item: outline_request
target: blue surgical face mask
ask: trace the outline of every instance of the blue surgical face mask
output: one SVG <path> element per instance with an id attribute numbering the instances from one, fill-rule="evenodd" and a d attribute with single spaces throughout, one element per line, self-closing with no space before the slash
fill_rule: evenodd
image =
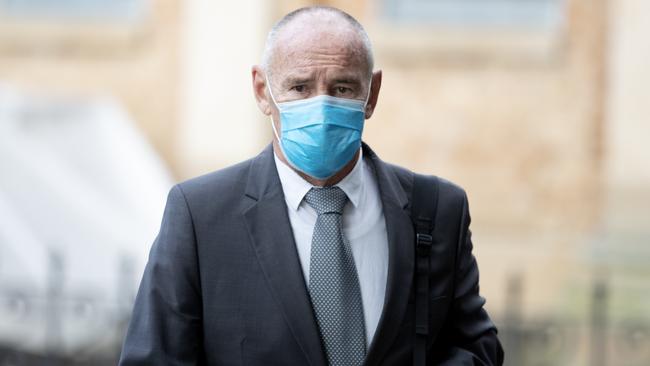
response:
<path id="1" fill-rule="evenodd" d="M 328 95 L 319 95 L 311 98 L 279 103 L 274 98 L 267 77 L 267 83 L 271 97 L 279 110 L 281 131 L 279 137 L 272 120 L 272 128 L 279 141 L 282 152 L 291 166 L 300 171 L 314 178 L 321 180 L 331 177 L 343 168 L 354 156 L 361 146 L 361 139 L 365 118 L 365 111 L 369 95 L 366 97 L 365 101 L 333 97 Z"/>

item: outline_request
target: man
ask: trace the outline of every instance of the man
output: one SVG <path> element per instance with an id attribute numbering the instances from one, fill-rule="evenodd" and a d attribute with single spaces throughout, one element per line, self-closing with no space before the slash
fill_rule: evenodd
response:
<path id="1" fill-rule="evenodd" d="M 364 120 L 370 118 L 376 105 L 382 78 L 381 70 L 373 72 L 372 51 L 366 33 L 356 20 L 336 8 L 308 7 L 286 15 L 269 34 L 262 64 L 252 68 L 253 88 L 259 109 L 271 118 L 274 142 L 254 159 L 180 184 L 171 189 L 159 234 L 153 246 L 136 301 L 121 359 L 120 365 L 412 365 L 415 335 L 414 302 L 415 235 L 411 219 L 413 173 L 381 161 L 361 139 Z M 437 250 L 431 255 L 427 304 L 429 335 L 425 342 L 427 365 L 498 365 L 504 357 L 494 327 L 483 307 L 485 301 L 478 295 L 478 270 L 472 251 L 466 195 L 462 189 L 440 178 L 436 222 Z"/>

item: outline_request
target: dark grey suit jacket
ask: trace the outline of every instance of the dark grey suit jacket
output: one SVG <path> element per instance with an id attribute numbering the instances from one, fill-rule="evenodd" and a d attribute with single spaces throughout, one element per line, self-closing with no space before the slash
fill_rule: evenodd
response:
<path id="1" fill-rule="evenodd" d="M 178 184 L 170 191 L 160 231 L 153 245 L 136 300 L 119 365 L 302 365 L 325 366 L 326 362 L 295 245 L 281 185 L 274 162 L 272 149 L 269 145 L 259 156 L 237 165 Z M 430 324 L 433 334 L 430 340 L 430 365 L 501 365 L 503 354 L 494 326 L 483 308 L 485 301 L 478 293 L 478 268 L 473 256 L 469 227 L 470 219 L 465 191 L 453 184 L 441 179 L 436 226 L 436 243 L 431 254 Z M 411 365 L 414 334 L 414 232 L 409 214 L 413 174 L 407 170 L 382 162 L 370 148 L 364 144 L 364 156 L 374 169 L 382 201 L 389 241 L 389 269 L 384 309 L 375 335 L 367 354 L 366 365 Z"/>

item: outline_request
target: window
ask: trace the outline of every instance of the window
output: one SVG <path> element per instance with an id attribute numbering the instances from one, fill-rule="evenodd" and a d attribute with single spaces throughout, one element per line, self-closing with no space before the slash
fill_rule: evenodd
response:
<path id="1" fill-rule="evenodd" d="M 12 18 L 51 18 L 59 20 L 71 20 L 80 21 L 97 20 L 127 22 L 136 22 L 141 20 L 145 16 L 149 4 L 149 0 L 0 0 L 0 16 Z"/>
<path id="2" fill-rule="evenodd" d="M 501 28 L 518 27 L 554 29 L 562 23 L 563 19 L 565 0 L 380 0 L 381 17 L 386 21 L 392 23 L 401 23 L 417 25 L 422 25 L 484 28 L 482 27 Z"/>
<path id="3" fill-rule="evenodd" d="M 373 10 L 375 22 L 372 31 L 375 37 L 377 49 L 389 57 L 408 63 L 428 62 L 432 60 L 451 65 L 493 63 L 503 65 L 511 64 L 536 66 L 558 64 L 564 55 L 568 16 L 567 0 L 371 0 L 373 4 Z"/>

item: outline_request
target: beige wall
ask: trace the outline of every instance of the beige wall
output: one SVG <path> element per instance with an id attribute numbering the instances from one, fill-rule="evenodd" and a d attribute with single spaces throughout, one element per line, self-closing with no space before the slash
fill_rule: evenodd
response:
<path id="1" fill-rule="evenodd" d="M 251 85 L 251 68 L 260 58 L 265 33 L 270 26 L 270 2 L 262 0 L 243 0 L 234 2 L 205 0 L 188 0 L 183 3 L 183 61 L 181 65 L 181 129 L 175 138 L 178 144 L 176 148 L 180 158 L 178 166 L 179 177 L 183 179 L 213 170 L 253 156 L 270 140 L 270 124 L 256 107 Z"/>
<path id="2" fill-rule="evenodd" d="M 605 127 L 606 147 L 605 173 L 607 190 L 608 213 L 605 225 L 628 231 L 643 231 L 647 236 L 650 232 L 650 165 L 650 146 L 647 141 L 650 136 L 650 93 L 647 86 L 650 81 L 650 71 L 647 66 L 650 59 L 650 38 L 645 35 L 650 34 L 650 24 L 646 16 L 650 11 L 650 3 L 642 0 L 620 0 L 612 3 L 611 13 L 615 15 L 612 25 L 609 55 L 608 82 L 608 119 Z"/>

